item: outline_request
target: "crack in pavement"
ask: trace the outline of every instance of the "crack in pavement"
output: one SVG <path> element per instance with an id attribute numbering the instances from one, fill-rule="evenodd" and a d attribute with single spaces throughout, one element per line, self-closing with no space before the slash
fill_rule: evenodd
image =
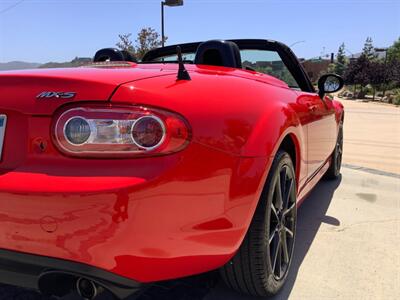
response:
<path id="1" fill-rule="evenodd" d="M 390 219 L 388 220 L 383 220 L 367 221 L 359 222 L 347 225 L 343 227 L 339 228 L 329 227 L 329 229 L 327 230 L 322 230 L 319 232 L 342 232 L 352 228 L 353 227 L 363 225 L 375 224 L 384 223 L 392 223 L 400 222 L 400 219 Z"/>
<path id="2" fill-rule="evenodd" d="M 387 223 L 391 223 L 400 222 L 400 219 L 391 219 L 387 220 L 383 220 L 367 221 L 359 222 L 347 225 L 339 228 L 335 228 L 334 226 L 331 226 L 325 229 L 321 229 L 317 231 L 319 232 L 324 233 L 330 233 L 334 232 L 334 233 L 346 231 L 346 230 L 351 229 L 356 226 L 363 225 L 372 224 Z M 298 231 L 305 232 L 312 232 L 316 231 L 314 229 L 298 228 L 297 229 Z"/>
<path id="3" fill-rule="evenodd" d="M 385 176 L 400 179 L 400 174 L 388 172 L 376 169 L 354 165 L 348 164 L 342 164 L 342 167 L 350 169 L 355 170 L 366 172 L 371 174 Z"/>

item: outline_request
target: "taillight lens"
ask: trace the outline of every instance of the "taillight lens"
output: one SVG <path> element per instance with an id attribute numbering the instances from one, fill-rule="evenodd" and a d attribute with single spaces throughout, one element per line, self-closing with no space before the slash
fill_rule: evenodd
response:
<path id="1" fill-rule="evenodd" d="M 127 157 L 147 155 L 167 154 L 179 151 L 187 145 L 191 136 L 188 124 L 182 117 L 176 114 L 162 110 L 142 107 L 111 107 L 107 108 L 95 107 L 80 107 L 64 111 L 55 121 L 53 137 L 56 145 L 63 153 L 74 156 L 93 157 Z"/>
<path id="2" fill-rule="evenodd" d="M 70 143 L 74 145 L 79 145 L 83 144 L 88 141 L 89 138 L 91 134 L 91 129 L 89 124 L 88 121 L 83 118 L 79 117 L 72 117 L 65 125 L 65 127 L 64 132 L 66 140 Z"/>
<path id="3" fill-rule="evenodd" d="M 165 137 L 165 126 L 162 120 L 154 116 L 145 116 L 140 118 L 133 124 L 132 129 L 132 134 L 133 140 L 138 146 L 149 150 L 158 147 L 163 141 Z"/>

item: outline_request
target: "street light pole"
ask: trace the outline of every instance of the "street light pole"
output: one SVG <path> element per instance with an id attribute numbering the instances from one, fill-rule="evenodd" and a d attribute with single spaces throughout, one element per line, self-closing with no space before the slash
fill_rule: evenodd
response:
<path id="1" fill-rule="evenodd" d="M 165 45 L 165 37 L 164 20 L 164 8 L 165 2 L 163 1 L 161 1 L 161 25 L 162 43 L 162 47 L 166 46 Z"/>
<path id="2" fill-rule="evenodd" d="M 307 41 L 304 40 L 300 40 L 302 41 L 297 41 L 291 44 L 289 47 L 290 48 L 297 44 L 301 43 L 305 43 Z"/>
<path id="3" fill-rule="evenodd" d="M 161 42 L 163 48 L 165 45 L 165 37 L 164 12 L 164 7 L 167 6 L 173 7 L 176 6 L 183 6 L 183 0 L 164 0 L 166 1 L 161 1 L 161 36 L 162 40 Z"/>

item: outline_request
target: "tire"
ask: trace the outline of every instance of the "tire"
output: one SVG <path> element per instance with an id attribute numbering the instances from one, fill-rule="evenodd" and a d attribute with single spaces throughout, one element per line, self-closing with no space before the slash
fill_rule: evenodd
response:
<path id="1" fill-rule="evenodd" d="M 255 296 L 271 296 L 276 294 L 283 286 L 287 278 L 293 255 L 296 230 L 297 211 L 296 206 L 296 184 L 294 168 L 290 157 L 286 152 L 278 151 L 273 163 L 257 208 L 254 216 L 245 238 L 237 253 L 225 266 L 220 269 L 221 276 L 229 287 L 237 291 Z"/>
<path id="2" fill-rule="evenodd" d="M 324 178 L 329 180 L 333 180 L 337 179 L 340 175 L 341 174 L 340 172 L 342 163 L 343 147 L 343 121 L 339 122 L 339 127 L 337 139 L 336 143 L 335 148 L 331 156 L 331 160 L 329 168 L 325 174 Z"/>

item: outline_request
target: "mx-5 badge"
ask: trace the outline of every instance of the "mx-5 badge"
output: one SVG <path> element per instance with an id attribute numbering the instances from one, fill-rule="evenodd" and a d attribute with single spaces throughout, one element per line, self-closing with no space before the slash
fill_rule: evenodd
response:
<path id="1" fill-rule="evenodd" d="M 42 92 L 35 97 L 38 99 L 70 99 L 75 97 L 77 93 L 73 92 L 53 92 L 45 91 L 43 92 Z"/>

